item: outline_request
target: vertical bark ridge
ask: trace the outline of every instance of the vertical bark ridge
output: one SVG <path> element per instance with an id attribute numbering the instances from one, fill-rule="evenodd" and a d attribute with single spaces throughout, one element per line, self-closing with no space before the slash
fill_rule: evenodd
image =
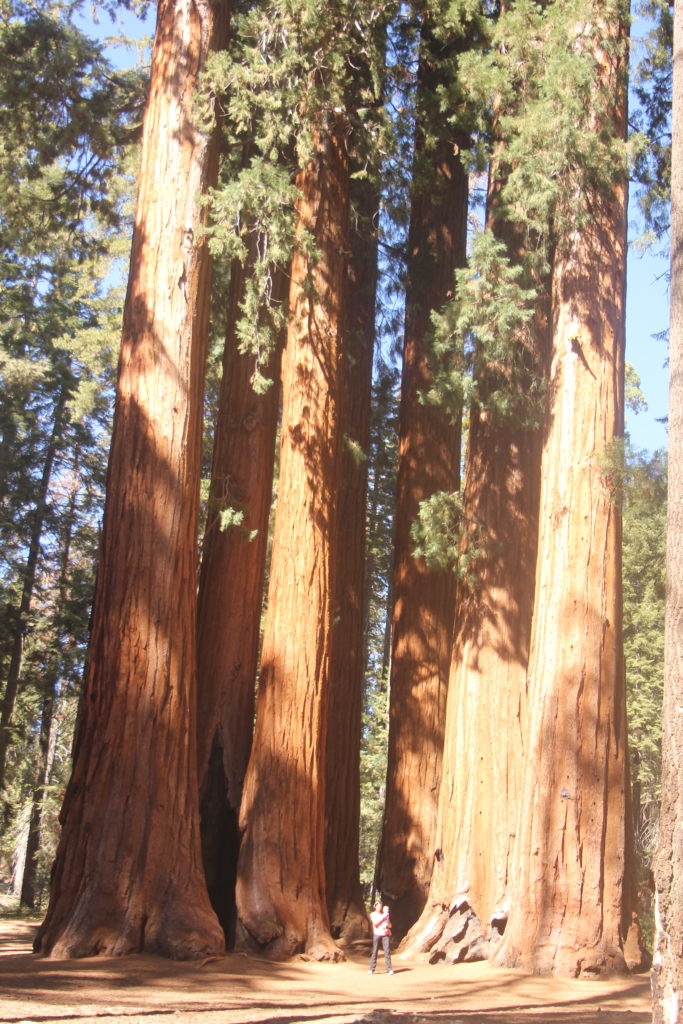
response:
<path id="1" fill-rule="evenodd" d="M 72 775 L 62 811 L 63 827 L 47 915 L 35 942 L 36 951 L 57 958 L 146 950 L 179 959 L 197 957 L 223 949 L 223 935 L 208 900 L 200 862 L 195 740 L 196 662 L 196 543 L 204 366 L 207 347 L 210 264 L 206 247 L 196 243 L 204 212 L 196 200 L 216 178 L 216 138 L 195 127 L 194 90 L 209 51 L 225 42 L 229 9 L 223 0 L 162 0 L 159 7 L 145 120 L 137 206 L 124 319 L 106 503 L 89 659 Z"/>
<path id="2" fill-rule="evenodd" d="M 348 226 L 348 160 L 342 123 L 317 133 L 313 160 L 299 173 L 298 232 L 312 234 L 319 252 L 315 263 L 301 246 L 292 261 L 289 324 L 282 371 L 283 401 L 279 483 L 253 747 L 245 782 L 240 824 L 243 830 L 236 891 L 239 920 L 247 936 L 276 958 L 304 950 L 317 959 L 337 959 L 341 954 L 330 936 L 325 891 L 324 850 L 324 785 L 331 632 L 334 606 L 335 522 L 340 449 L 343 304 Z"/>
<path id="3" fill-rule="evenodd" d="M 572 975 L 604 973 L 624 966 L 624 943 L 634 902 L 629 824 L 620 584 L 621 526 L 610 470 L 614 441 L 623 435 L 623 371 L 626 232 L 626 183 L 618 181 L 611 196 L 591 195 L 591 216 L 579 231 L 569 232 L 557 246 L 553 275 L 553 343 L 546 433 L 543 452 L 536 598 L 528 673 L 528 747 L 525 760 L 510 917 L 497 963 L 523 966 L 536 972 Z M 617 61 L 596 50 L 602 73 L 601 84 L 614 98 L 612 130 L 623 138 L 626 114 L 624 22 L 606 23 L 596 11 L 596 26 L 621 54 Z"/>
<path id="4" fill-rule="evenodd" d="M 411 527 L 417 516 L 420 502 L 440 491 L 451 492 L 459 488 L 460 426 L 442 409 L 422 404 L 421 397 L 432 385 L 429 360 L 432 311 L 439 310 L 453 293 L 455 268 L 465 264 L 468 196 L 468 180 L 457 153 L 466 139 L 460 135 L 440 138 L 434 153 L 425 158 L 433 91 L 444 77 L 439 65 L 444 56 L 425 23 L 422 33 L 417 102 L 422 104 L 416 127 L 416 184 L 413 192 L 408 243 L 408 280 L 399 423 L 399 453 L 394 546 L 392 635 L 387 788 L 377 886 L 391 902 L 394 936 L 401 937 L 420 914 L 425 901 L 433 865 L 437 799 L 439 791 L 455 587 L 454 577 L 446 571 L 432 571 L 412 555 Z"/>

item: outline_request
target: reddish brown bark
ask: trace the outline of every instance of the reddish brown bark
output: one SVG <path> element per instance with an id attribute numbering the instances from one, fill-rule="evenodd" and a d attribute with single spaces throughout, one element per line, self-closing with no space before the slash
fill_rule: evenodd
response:
<path id="1" fill-rule="evenodd" d="M 465 476 L 464 511 L 470 522 L 484 524 L 483 556 L 470 566 L 478 581 L 471 591 L 463 583 L 459 596 L 449 690 L 436 845 L 438 853 L 425 910 L 403 944 L 406 951 L 432 950 L 433 959 L 480 959 L 489 953 L 489 939 L 496 940 L 507 915 L 510 871 L 525 743 L 526 699 L 526 672 L 533 605 L 540 467 L 540 432 L 500 423 L 493 414 L 476 407 L 471 411 L 468 455 Z"/>
<path id="2" fill-rule="evenodd" d="M 463 503 L 465 530 L 463 548 L 472 545 L 481 552 L 468 568 L 476 583 L 462 582 L 458 588 L 445 734 L 443 778 L 439 798 L 437 841 L 438 854 L 425 910 L 401 947 L 407 952 L 430 951 L 432 961 L 484 959 L 496 945 L 507 918 L 510 877 L 525 745 L 526 679 L 533 608 L 538 532 L 542 431 L 523 425 L 522 412 L 505 420 L 485 406 L 492 390 L 502 383 L 494 368 L 485 363 L 482 353 L 477 383 L 480 401 L 471 407 Z M 536 388 L 547 367 L 549 300 L 541 282 L 535 317 L 524 337 L 515 342 L 505 385 L 524 395 Z M 506 242 L 509 256 L 521 266 L 525 255 L 522 231 L 504 218 L 500 198 L 505 181 L 505 143 L 501 140 L 490 168 L 487 225 L 496 237 Z"/>
<path id="3" fill-rule="evenodd" d="M 256 394 L 251 385 L 255 356 L 238 352 L 236 333 L 245 271 L 234 264 L 227 311 L 228 323 L 213 453 L 209 507 L 203 547 L 198 603 L 198 760 L 203 861 L 210 899 L 229 941 L 233 941 L 235 921 L 234 892 L 239 844 L 238 821 L 243 782 L 251 747 L 260 628 L 279 401 L 279 351 L 272 356 L 270 372 L 274 382 L 265 394 Z M 220 530 L 220 511 L 229 508 L 243 512 L 241 524 Z M 274 271 L 273 302 L 285 301 L 285 274 Z"/>
<path id="4" fill-rule="evenodd" d="M 236 889 L 238 917 L 248 936 L 272 956 L 283 957 L 304 949 L 317 960 L 341 956 L 329 933 L 324 871 L 325 761 L 330 648 L 334 604 L 335 510 L 340 447 L 341 349 L 348 224 L 348 161 L 342 128 L 318 132 L 313 160 L 299 175 L 299 235 L 311 232 L 320 256 L 313 262 L 302 246 L 292 259 L 289 325 L 282 372 L 283 397 L 280 472 L 253 748 L 245 781 L 240 823 L 243 830 Z"/>
<path id="5" fill-rule="evenodd" d="M 198 198 L 216 176 L 215 141 L 195 127 L 194 88 L 209 51 L 226 38 L 227 5 L 196 0 L 162 0 L 159 6 L 149 94 L 145 116 L 139 190 L 125 310 L 107 494 L 88 668 L 72 776 L 62 812 L 63 829 L 55 866 L 50 904 L 35 944 L 36 951 L 57 958 L 146 950 L 175 958 L 192 958 L 222 950 L 223 936 L 207 897 L 200 861 L 195 742 L 197 521 L 203 381 L 207 337 L 210 266 L 205 246 L 196 244 L 203 214 Z"/>
<path id="6" fill-rule="evenodd" d="M 683 666 L 681 659 L 683 652 L 683 9 L 677 0 L 674 12 L 671 213 L 671 285 L 669 353 L 669 443 L 667 533 L 667 580 L 662 761 L 662 795 L 655 869 L 657 893 L 656 914 L 656 944 L 652 976 L 654 1024 L 676 1024 L 680 1021 L 683 996 L 683 716 Z"/>
<path id="7" fill-rule="evenodd" d="M 394 936 L 401 937 L 423 909 L 433 865 L 437 802 L 440 782 L 455 586 L 454 575 L 430 570 L 412 554 L 411 528 L 421 501 L 440 491 L 452 492 L 459 487 L 460 427 L 443 409 L 423 404 L 420 396 L 430 388 L 432 379 L 428 361 L 432 311 L 440 309 L 454 291 L 454 269 L 465 264 L 468 182 L 457 152 L 464 139 L 445 137 L 426 159 L 424 133 L 430 131 L 431 94 L 439 80 L 437 46 L 424 31 L 418 84 L 422 105 L 416 133 L 416 185 L 413 193 L 408 246 L 408 279 L 399 425 L 399 444 L 393 582 L 393 622 L 386 805 L 377 886 L 391 902 Z"/>
<path id="8" fill-rule="evenodd" d="M 375 306 L 377 275 L 377 240 L 374 226 L 379 204 L 375 187 L 361 180 L 351 185 L 355 187 L 356 221 L 351 232 L 348 277 L 348 321 L 344 381 L 344 436 L 337 518 L 336 612 L 331 647 L 329 719 L 327 743 L 325 863 L 327 886 L 327 900 L 332 936 L 349 942 L 369 934 L 369 924 L 363 901 L 359 875 L 360 775 L 361 718 L 364 677 L 364 615 L 367 465 L 370 437 L 371 388 L 375 326 Z"/>
<path id="9" fill-rule="evenodd" d="M 618 182 L 611 196 L 591 194 L 591 215 L 577 232 L 567 229 L 556 251 L 553 276 L 552 349 L 547 427 L 543 451 L 536 597 L 528 672 L 528 734 L 513 871 L 510 918 L 497 963 L 570 976 L 601 973 L 624 965 L 623 945 L 632 907 L 628 857 L 627 763 L 620 585 L 621 521 L 610 469 L 613 440 L 623 434 L 623 371 L 626 234 L 626 183 Z M 613 128 L 618 138 L 625 132 L 626 31 L 623 22 L 603 20 L 598 9 L 592 35 L 577 39 L 577 45 L 591 46 L 600 66 L 600 84 L 613 99 Z M 598 48 L 602 32 L 611 44 L 611 58 Z"/>

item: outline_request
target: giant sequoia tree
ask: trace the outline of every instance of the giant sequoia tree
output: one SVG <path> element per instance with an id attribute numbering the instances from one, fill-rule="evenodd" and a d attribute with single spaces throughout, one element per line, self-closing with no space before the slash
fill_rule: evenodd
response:
<path id="1" fill-rule="evenodd" d="M 287 956 L 304 949 L 316 959 L 337 959 L 340 954 L 329 933 L 324 870 L 324 782 L 330 648 L 334 609 L 335 509 L 339 469 L 342 384 L 341 364 L 348 214 L 349 175 L 344 120 L 331 118 L 316 130 L 312 158 L 298 176 L 299 247 L 292 262 L 289 321 L 282 371 L 282 417 L 279 484 L 252 753 L 245 781 L 240 823 L 243 832 L 236 889 L 238 919 L 251 939 L 274 956 Z M 311 260 L 310 238 L 315 240 L 318 258 Z"/>
<path id="2" fill-rule="evenodd" d="M 683 673 L 681 663 L 683 648 L 682 580 L 683 572 L 681 541 L 683 534 L 683 146 L 683 11 L 679 0 L 674 4 L 673 97 L 671 182 L 671 266 L 669 426 L 670 455 L 668 485 L 667 543 L 667 576 L 662 761 L 662 797 L 655 874 L 657 891 L 656 944 L 653 971 L 653 1021 L 657 1024 L 673 1024 L 680 1020 L 683 988 L 683 769 Z"/>
<path id="3" fill-rule="evenodd" d="M 143 133 L 143 149 L 118 380 L 117 399 L 89 661 L 73 771 L 62 813 L 63 828 L 48 911 L 35 943 L 36 951 L 56 957 L 122 953 L 143 949 L 182 959 L 222 950 L 223 936 L 208 901 L 201 869 L 194 739 L 195 700 L 196 544 L 202 398 L 210 280 L 206 247 L 197 243 L 203 215 L 198 200 L 216 172 L 214 137 L 197 126 L 193 90 L 210 49 L 222 43 L 227 27 L 226 3 L 165 0 L 159 7 Z"/>
<path id="4" fill-rule="evenodd" d="M 377 246 L 376 227 L 379 199 L 374 181 L 351 181 L 352 222 L 349 245 L 348 276 L 346 286 L 354 301 L 346 303 L 347 328 L 344 364 L 343 439 L 340 469 L 340 490 L 336 514 L 335 625 L 332 632 L 329 709 L 326 752 L 325 859 L 327 901 L 332 935 L 347 943 L 369 933 L 369 924 L 363 904 L 359 873 L 360 783 L 361 720 L 365 661 L 364 637 L 366 561 L 366 512 L 377 275 Z"/>
<path id="5" fill-rule="evenodd" d="M 235 260 L 232 269 L 227 315 L 228 324 L 213 453 L 208 514 L 204 538 L 198 600 L 198 720 L 197 743 L 203 858 L 210 898 L 229 939 L 234 928 L 234 887 L 239 847 L 238 817 L 243 783 L 251 746 L 261 616 L 279 398 L 279 353 L 273 353 L 271 370 L 274 381 L 265 393 L 257 393 L 252 386 L 255 356 L 239 350 L 236 327 L 239 321 L 245 271 Z M 285 301 L 285 274 L 274 271 L 276 281 L 272 299 L 281 304 Z M 257 240 L 252 242 L 252 267 Z"/>
<path id="6" fill-rule="evenodd" d="M 456 491 L 459 485 L 460 417 L 424 401 L 433 379 L 430 364 L 431 315 L 452 296 L 455 267 L 464 266 L 467 224 L 468 182 L 459 154 L 468 137 L 462 127 L 442 126 L 433 137 L 441 114 L 438 108 L 438 91 L 452 89 L 458 49 L 437 35 L 428 5 L 422 16 L 417 92 L 417 109 L 410 227 L 408 236 L 406 312 L 399 420 L 399 450 L 395 524 L 390 714 L 386 801 L 377 885 L 392 902 L 394 933 L 401 937 L 422 911 L 433 865 L 437 802 L 440 782 L 455 582 L 451 572 L 431 568 L 413 554 L 411 531 L 422 502 L 438 493 Z"/>
<path id="7" fill-rule="evenodd" d="M 552 287 L 552 356 L 542 468 L 537 581 L 528 674 L 528 708 L 526 752 L 512 875 L 510 920 L 496 962 L 566 975 L 595 974 L 616 968 L 624 961 L 624 942 L 632 908 L 633 881 L 630 845 L 620 571 L 621 522 L 616 493 L 618 438 L 623 434 L 624 314 L 626 238 L 626 180 L 618 162 L 612 180 L 596 180 L 589 165 L 580 194 L 570 188 L 559 210 Z M 589 71 L 595 86 L 587 128 L 595 138 L 613 139 L 615 162 L 626 127 L 627 6 L 620 2 L 596 4 L 578 20 L 570 10 L 567 24 L 572 50 Z"/>

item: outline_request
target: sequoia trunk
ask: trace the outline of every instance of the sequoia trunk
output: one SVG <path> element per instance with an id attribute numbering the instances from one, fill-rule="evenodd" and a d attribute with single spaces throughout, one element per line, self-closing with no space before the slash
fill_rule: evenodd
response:
<path id="1" fill-rule="evenodd" d="M 445 732 L 443 776 L 439 798 L 437 841 L 438 853 L 425 910 L 402 946 L 405 952 L 432 951 L 431 960 L 482 959 L 491 953 L 506 923 L 512 855 L 526 741 L 526 677 L 534 597 L 540 481 L 541 431 L 500 420 L 493 412 L 476 405 L 471 410 L 463 505 L 465 521 L 470 525 L 464 541 L 479 546 L 482 553 L 469 567 L 477 582 L 473 588 L 464 581 L 459 586 Z M 548 318 L 540 307 L 535 326 L 535 373 L 542 372 Z"/>
<path id="2" fill-rule="evenodd" d="M 662 792 L 657 853 L 655 858 L 656 904 L 656 944 L 652 976 L 654 1024 L 676 1024 L 680 1021 L 683 986 L 683 783 L 683 668 L 681 661 L 683 650 L 683 11 L 680 0 L 675 0 L 674 15 L 671 216 L 671 282 L 669 360 L 669 443 L 667 533 L 667 572 L 662 761 Z"/>
<path id="3" fill-rule="evenodd" d="M 344 435 L 337 521 L 336 610 L 331 649 L 329 719 L 327 743 L 325 859 L 328 909 L 333 937 L 349 942 L 369 934 L 369 925 L 363 902 L 359 876 L 360 776 L 361 719 L 364 677 L 364 617 L 367 472 L 367 457 L 370 441 L 371 386 L 375 329 L 375 306 L 377 275 L 377 240 L 374 226 L 379 204 L 376 189 L 365 181 L 354 181 L 357 221 L 351 233 L 348 287 L 348 327 L 344 382 Z"/>
<path id="4" fill-rule="evenodd" d="M 314 156 L 298 177 L 299 237 L 312 233 L 319 255 L 313 262 L 305 245 L 300 245 L 292 262 L 288 334 L 283 360 L 280 471 L 253 747 L 245 781 L 240 823 L 243 830 L 236 891 L 238 917 L 248 937 L 274 957 L 284 957 L 303 950 L 316 959 L 337 959 L 341 955 L 330 935 L 326 902 L 324 865 L 325 765 L 330 648 L 334 606 L 335 522 L 340 447 L 341 351 L 348 223 L 349 172 L 343 127 L 338 125 L 317 132 Z"/>
<path id="5" fill-rule="evenodd" d="M 455 587 L 455 577 L 447 571 L 433 571 L 412 554 L 411 527 L 418 514 L 420 502 L 441 491 L 452 492 L 459 487 L 460 427 L 443 409 L 423 404 L 422 395 L 430 388 L 429 345 L 432 312 L 440 309 L 454 291 L 454 269 L 465 264 L 469 181 L 458 156 L 462 137 L 442 137 L 434 153 L 424 151 L 433 113 L 433 91 L 441 81 L 438 63 L 443 56 L 427 29 L 423 29 L 419 72 L 415 170 L 419 184 L 414 188 L 408 244 L 408 278 L 399 424 L 399 444 L 393 582 L 393 626 L 390 689 L 390 716 L 386 800 L 377 886 L 391 903 L 394 936 L 401 937 L 419 915 L 424 905 L 433 865 L 437 802 L 439 791 Z"/>
<path id="6" fill-rule="evenodd" d="M 84 697 L 75 748 L 74 767 L 62 812 L 63 828 L 54 871 L 50 906 L 35 943 L 36 951 L 57 958 L 146 951 L 181 959 L 221 952 L 223 934 L 208 901 L 201 867 L 195 745 L 197 520 L 204 369 L 207 341 L 210 270 L 207 248 L 198 241 L 203 215 L 199 198 L 216 177 L 216 140 L 196 127 L 195 87 L 209 51 L 225 40 L 228 8 L 217 0 L 162 0 L 159 7 L 143 133 L 142 160 L 123 330 L 105 512 Z"/>
<path id="7" fill-rule="evenodd" d="M 213 453 L 209 507 L 203 547 L 198 604 L 198 758 L 203 859 L 209 895 L 230 944 L 233 940 L 235 923 L 234 889 L 239 848 L 238 818 L 243 784 L 251 746 L 260 627 L 279 400 L 279 351 L 273 355 L 270 371 L 274 382 L 265 394 L 256 394 L 251 385 L 255 357 L 238 351 L 236 333 L 245 270 L 235 263 L 230 286 L 227 333 Z M 226 508 L 244 515 L 239 523 L 222 530 L 219 516 Z M 274 302 L 284 301 L 284 274 L 275 272 Z"/>
<path id="8" fill-rule="evenodd" d="M 497 963 L 570 976 L 601 973 L 624 965 L 623 946 L 630 903 L 626 728 L 621 623 L 621 523 L 616 491 L 615 441 L 623 435 L 624 311 L 626 242 L 626 182 L 617 181 L 611 195 L 591 194 L 591 211 L 579 231 L 566 230 L 555 252 L 552 303 L 553 340 L 546 435 L 543 448 L 536 595 L 528 673 L 528 733 L 513 872 L 510 918 Z M 601 87 L 613 98 L 613 130 L 617 138 L 625 133 L 626 32 L 623 21 L 606 24 L 597 17 L 592 34 L 580 36 L 599 62 Z M 601 32 L 608 41 L 610 55 L 599 49 Z"/>

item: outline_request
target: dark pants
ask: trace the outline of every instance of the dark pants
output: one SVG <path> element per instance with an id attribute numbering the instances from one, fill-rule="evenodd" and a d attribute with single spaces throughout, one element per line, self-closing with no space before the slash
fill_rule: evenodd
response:
<path id="1" fill-rule="evenodd" d="M 373 935 L 373 941 L 370 965 L 370 970 L 374 971 L 376 966 L 379 943 L 381 943 L 384 951 L 385 965 L 387 971 L 391 971 L 390 942 L 390 938 L 388 935 L 382 936 Z"/>

